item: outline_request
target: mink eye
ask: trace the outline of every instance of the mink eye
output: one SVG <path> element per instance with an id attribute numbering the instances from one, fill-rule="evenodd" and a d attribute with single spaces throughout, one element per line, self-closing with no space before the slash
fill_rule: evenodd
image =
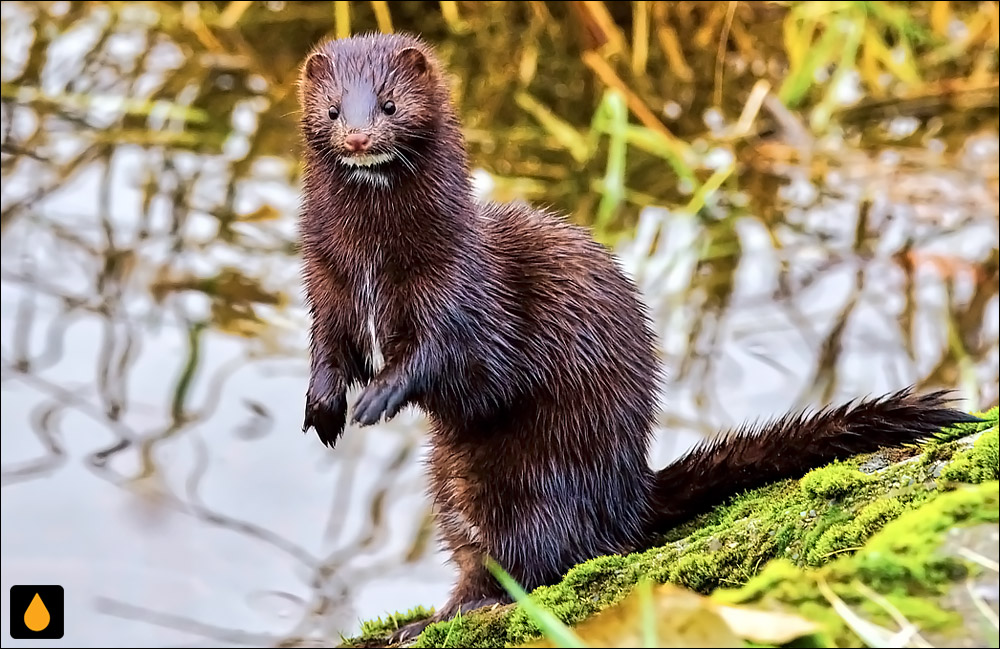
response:
<path id="1" fill-rule="evenodd" d="M 383 103 L 382 108 L 383 112 L 388 115 L 393 115 L 396 111 L 396 106 L 394 102 L 388 99 L 387 101 Z"/>
<path id="2" fill-rule="evenodd" d="M 330 106 L 328 113 L 330 119 L 335 121 L 339 118 L 340 112 L 338 106 Z"/>

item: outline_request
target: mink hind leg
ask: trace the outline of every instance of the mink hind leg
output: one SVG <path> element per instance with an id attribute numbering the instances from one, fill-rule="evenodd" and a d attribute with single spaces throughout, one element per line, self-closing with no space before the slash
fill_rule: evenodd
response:
<path id="1" fill-rule="evenodd" d="M 493 605 L 510 603 L 512 600 L 491 575 L 485 565 L 485 556 L 471 547 L 466 546 L 456 549 L 453 553 L 453 560 L 459 567 L 459 577 L 447 602 L 430 617 L 404 626 L 397 630 L 389 640 L 393 644 L 409 640 L 417 636 L 430 624 L 451 619 L 458 614 Z"/>
<path id="2" fill-rule="evenodd" d="M 466 502 L 460 495 L 460 491 L 468 486 L 464 480 L 453 478 L 450 471 L 440 460 L 441 448 L 432 451 L 432 479 L 436 510 L 435 518 L 444 543 L 451 551 L 451 562 L 458 570 L 458 578 L 446 603 L 435 611 L 434 616 L 402 626 L 389 638 L 392 645 L 410 640 L 420 634 L 428 625 L 453 618 L 456 614 L 499 603 L 507 603 L 511 601 L 507 593 L 496 581 L 485 566 L 487 557 L 480 543 L 479 531 L 456 503 Z"/>
<path id="3" fill-rule="evenodd" d="M 486 567 L 487 557 L 478 550 L 471 547 L 457 549 L 453 554 L 453 561 L 459 566 L 460 574 L 448 601 L 434 616 L 440 620 L 449 619 L 457 614 L 498 603 L 507 603 L 512 601 L 508 594 L 495 579 Z"/>

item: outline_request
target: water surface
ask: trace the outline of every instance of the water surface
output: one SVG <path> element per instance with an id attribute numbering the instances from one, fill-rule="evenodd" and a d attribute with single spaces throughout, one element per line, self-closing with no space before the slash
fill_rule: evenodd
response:
<path id="1" fill-rule="evenodd" d="M 295 248 L 299 174 L 293 78 L 296 66 L 311 43 L 332 29 L 330 3 L 265 3 L 236 15 L 218 3 L 3 3 L 2 201 L 2 583 L 4 609 L 13 583 L 58 583 L 66 588 L 66 641 L 86 646 L 312 644 L 356 631 L 360 619 L 445 599 L 453 576 L 432 535 L 422 463 L 425 420 L 413 410 L 369 430 L 350 427 L 334 452 L 300 431 L 307 372 L 307 329 Z M 716 121 L 735 125 L 740 106 L 713 112 L 691 100 L 669 125 L 692 144 L 699 181 L 735 162 L 740 172 L 692 211 L 693 191 L 663 159 L 629 148 L 628 198 L 608 204 L 604 153 L 580 163 L 539 119 L 538 106 L 510 91 L 516 84 L 579 133 L 586 133 L 604 95 L 584 69 L 563 9 L 491 8 L 465 14 L 467 31 L 450 31 L 440 15 L 392 5 L 396 24 L 422 29 L 452 68 L 482 195 L 552 204 L 614 245 L 624 268 L 638 281 L 655 320 L 669 377 L 651 465 L 662 465 L 716 430 L 794 409 L 908 386 L 956 386 L 972 408 L 997 402 L 998 129 L 995 112 L 944 108 L 916 120 L 882 119 L 807 142 L 761 137 L 733 144 L 712 131 Z M 734 59 L 731 83 L 744 96 L 752 84 Z M 497 50 L 518 53 L 507 66 L 494 66 Z M 494 27 L 498 16 L 535 32 Z M 357 29 L 375 19 L 358 9 Z"/>

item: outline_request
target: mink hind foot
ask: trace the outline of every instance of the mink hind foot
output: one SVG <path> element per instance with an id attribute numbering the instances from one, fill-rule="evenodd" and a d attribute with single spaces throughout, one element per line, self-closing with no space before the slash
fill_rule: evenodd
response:
<path id="1" fill-rule="evenodd" d="M 395 645 L 412 640 L 431 624 L 451 619 L 459 613 L 464 614 L 485 607 L 501 604 L 510 603 L 510 598 L 491 596 L 477 599 L 458 602 L 451 600 L 431 617 L 405 625 L 391 635 L 388 643 Z"/>

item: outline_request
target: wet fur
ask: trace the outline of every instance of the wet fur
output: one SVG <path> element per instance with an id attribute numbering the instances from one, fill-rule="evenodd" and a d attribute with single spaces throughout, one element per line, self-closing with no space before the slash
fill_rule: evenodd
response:
<path id="1" fill-rule="evenodd" d="M 971 418 L 948 407 L 945 393 L 916 396 L 907 391 L 812 416 L 792 416 L 754 430 L 745 429 L 699 449 L 657 473 L 646 465 L 656 408 L 660 374 L 650 322 L 636 289 L 604 247 L 561 217 L 520 204 L 477 204 L 473 201 L 463 139 L 440 66 L 427 45 L 408 35 L 358 37 L 320 44 L 303 67 L 300 86 L 305 157 L 304 204 L 300 224 L 305 284 L 312 315 L 311 376 L 303 428 L 313 427 L 324 444 L 332 447 L 345 429 L 348 387 L 365 386 L 352 415 L 364 425 L 393 415 L 406 405 L 417 405 L 430 419 L 430 479 L 439 528 L 460 574 L 450 600 L 433 618 L 444 619 L 461 610 L 509 600 L 483 566 L 484 557 L 492 557 L 527 589 L 558 580 L 570 566 L 598 555 L 629 552 L 653 543 L 657 534 L 745 489 L 802 472 L 832 459 L 928 438 L 938 427 Z M 352 102 L 355 117 L 368 109 L 374 150 L 398 156 L 372 171 L 382 179 L 374 183 L 337 159 L 346 130 L 327 116 L 330 102 Z M 399 108 L 393 120 L 378 113 L 379 101 L 390 94 Z M 395 640 L 417 634 L 425 622 L 406 627 Z M 378 351 L 385 362 L 381 370 L 371 361 Z"/>

